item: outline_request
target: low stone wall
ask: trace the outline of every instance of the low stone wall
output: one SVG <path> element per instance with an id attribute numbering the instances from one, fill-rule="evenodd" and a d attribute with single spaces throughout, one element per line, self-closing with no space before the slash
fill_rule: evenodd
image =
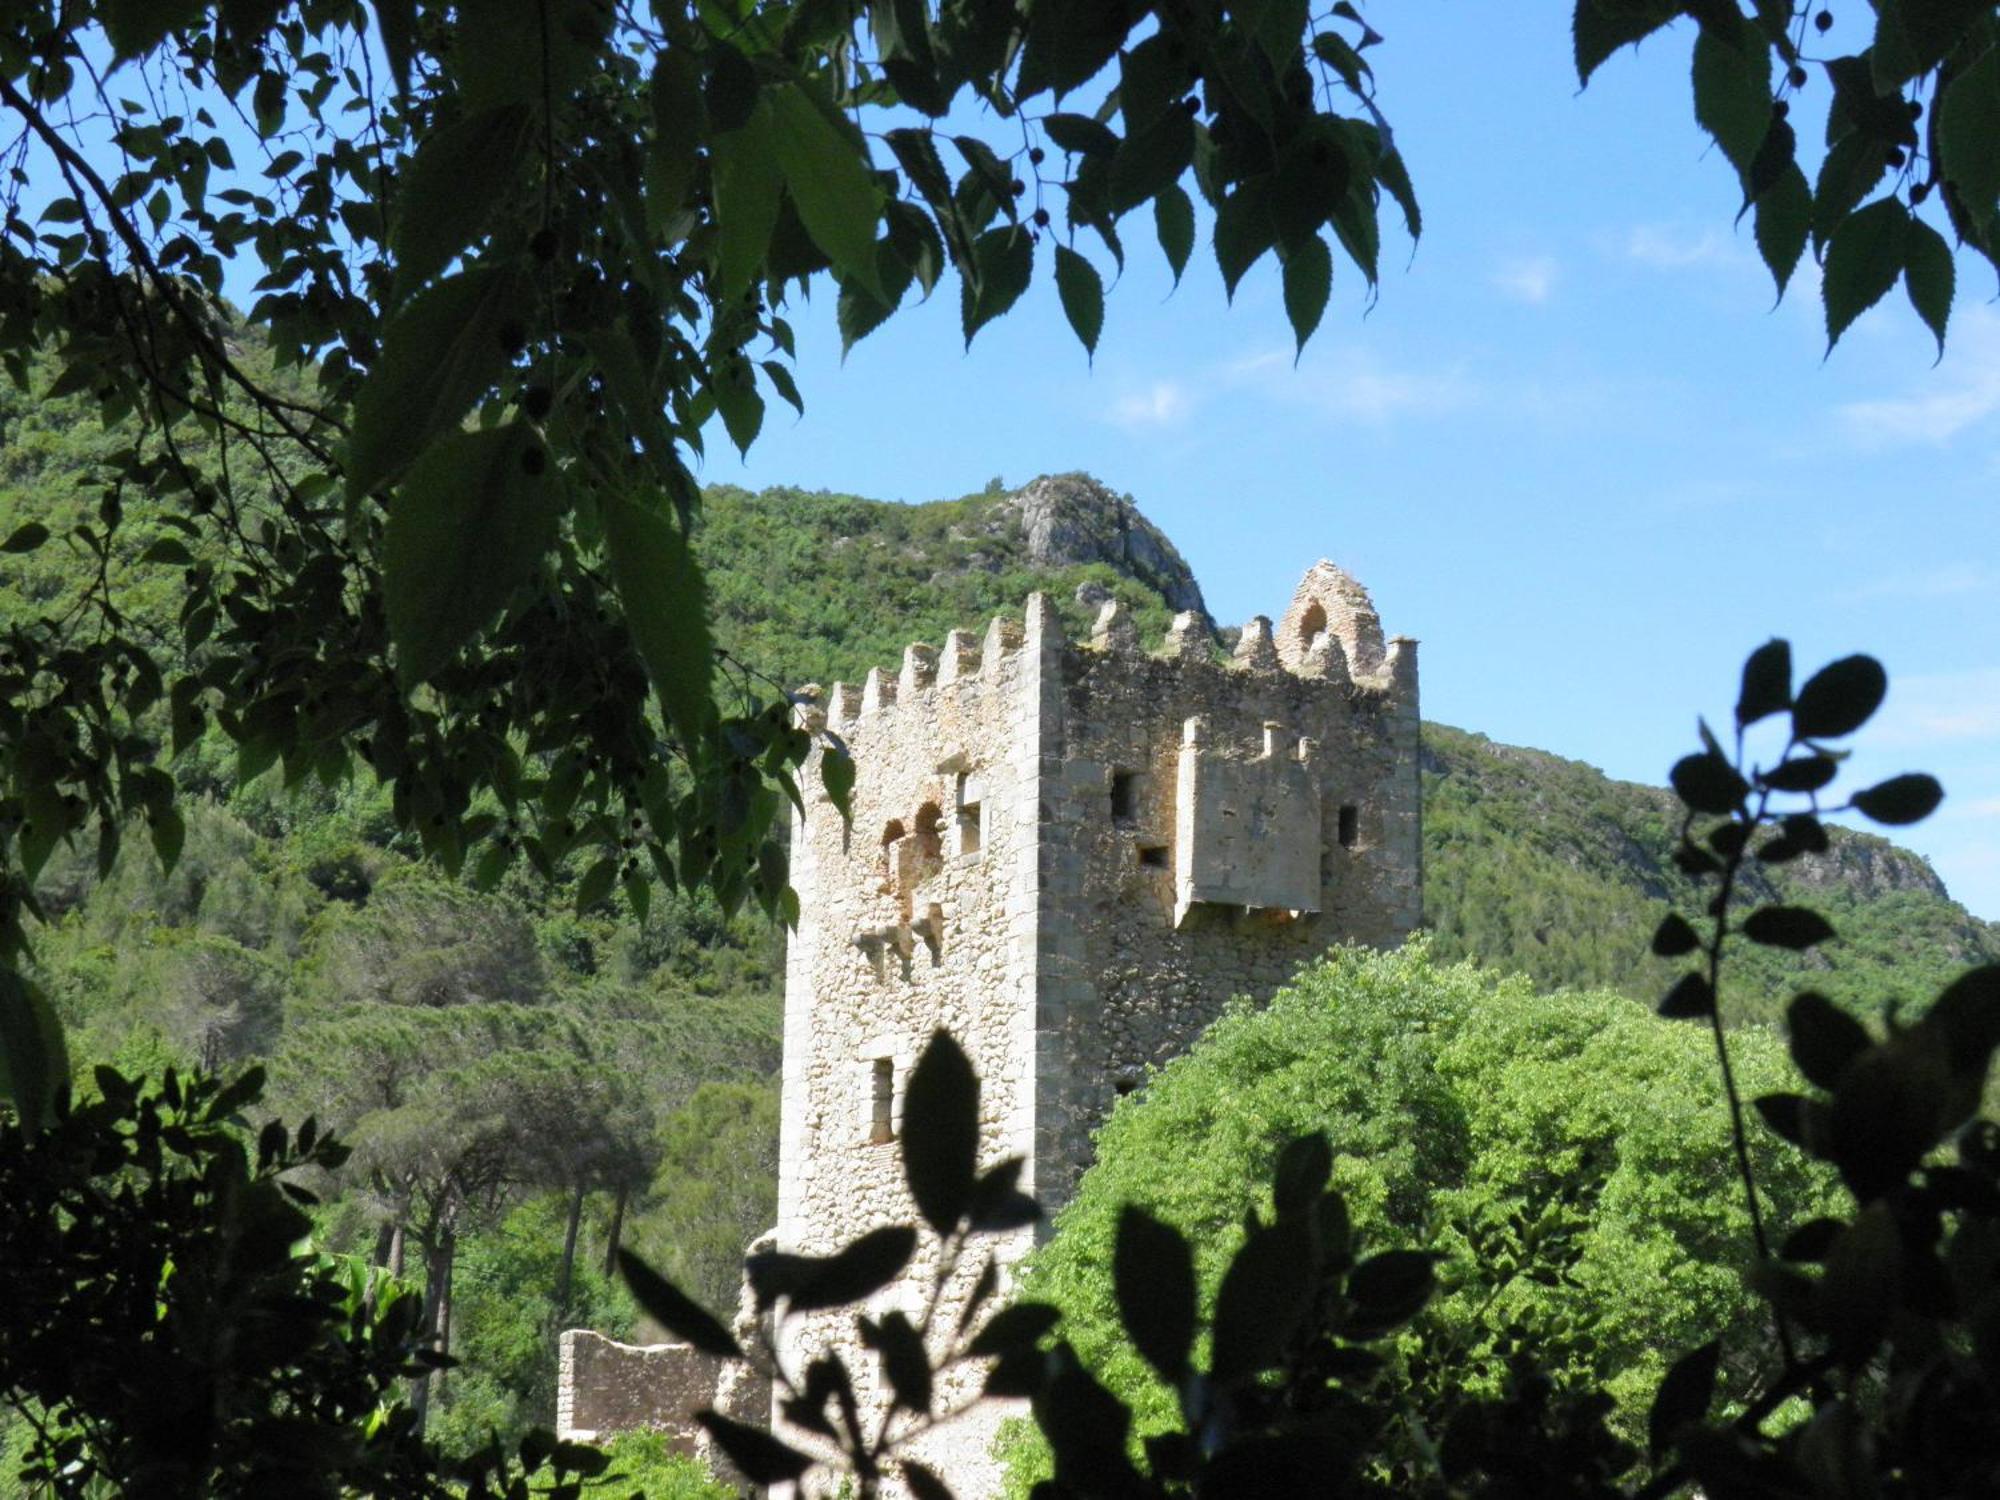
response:
<path id="1" fill-rule="evenodd" d="M 694 1456 L 700 1431 L 692 1413 L 714 1404 L 721 1361 L 686 1344 L 628 1345 L 587 1330 L 573 1329 L 561 1334 L 557 1404 L 557 1436 L 563 1440 L 592 1441 L 643 1428 L 665 1433 L 674 1449 Z"/>

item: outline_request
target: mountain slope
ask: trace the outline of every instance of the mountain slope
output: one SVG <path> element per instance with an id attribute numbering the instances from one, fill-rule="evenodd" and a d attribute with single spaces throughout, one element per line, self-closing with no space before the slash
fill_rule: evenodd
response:
<path id="1" fill-rule="evenodd" d="M 1048 590 L 1072 632 L 1083 631 L 1107 590 L 1133 605 L 1144 638 L 1158 640 L 1174 606 L 1200 608 L 1199 588 L 1173 546 L 1124 499 L 1082 475 L 1039 480 L 1012 496 L 995 487 L 964 499 L 909 506 L 791 490 L 709 492 L 700 539 L 723 643 L 739 658 L 785 685 L 861 679 L 872 665 L 893 668 L 908 641 L 939 642 L 951 628 L 979 629 L 993 613 L 1016 613 L 1030 589 Z M 1670 899 L 1692 910 L 1692 887 L 1670 862 L 1678 805 L 1666 790 L 1611 780 L 1587 765 L 1436 724 L 1425 725 L 1425 918 L 1443 954 L 1527 974 L 1542 985 L 1610 986 L 1652 1003 L 1675 971 L 1647 954 L 1648 938 Z M 1810 985 L 1868 1012 L 1890 999 L 1921 1000 L 1965 964 L 2000 958 L 2000 931 L 1955 904 L 1924 860 L 1875 835 L 1837 831 L 1828 855 L 1775 871 L 1752 894 L 1810 901 L 1834 921 L 1842 940 L 1804 957 L 1740 945 L 1724 1000 L 1732 1019 L 1773 1019 L 1796 989 Z"/>

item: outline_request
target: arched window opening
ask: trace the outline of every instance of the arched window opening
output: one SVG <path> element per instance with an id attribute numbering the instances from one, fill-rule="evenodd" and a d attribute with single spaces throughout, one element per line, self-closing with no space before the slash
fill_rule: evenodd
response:
<path id="1" fill-rule="evenodd" d="M 1299 632 L 1301 646 L 1309 652 L 1325 634 L 1328 627 L 1328 616 L 1323 605 L 1315 600 L 1300 619 Z"/>

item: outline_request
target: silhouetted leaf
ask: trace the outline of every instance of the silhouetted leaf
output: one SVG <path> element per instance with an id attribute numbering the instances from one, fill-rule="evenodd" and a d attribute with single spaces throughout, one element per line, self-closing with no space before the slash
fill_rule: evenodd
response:
<path id="1" fill-rule="evenodd" d="M 1158 193 L 1154 200 L 1155 225 L 1159 243 L 1168 260 L 1176 286 L 1180 281 L 1191 255 L 1195 232 L 1193 205 L 1186 192 L 1177 184 L 1170 184 Z"/>
<path id="2" fill-rule="evenodd" d="M 1670 1019 L 1690 1019 L 1705 1018 L 1715 1013 L 1715 996 L 1709 981 L 1704 974 L 1690 972 L 1678 981 L 1658 1006 L 1658 1015 Z"/>
<path id="3" fill-rule="evenodd" d="M 1194 1337 L 1197 1313 L 1197 1294 L 1192 1252 L 1181 1234 L 1138 1208 L 1127 1204 L 1121 1212 L 1114 1249 L 1114 1286 L 1121 1319 L 1134 1347 L 1171 1386 L 1183 1376 Z"/>
<path id="4" fill-rule="evenodd" d="M 1659 924 L 1651 943 L 1651 953 L 1661 957 L 1675 957 L 1693 951 L 1700 946 L 1700 940 L 1692 926 L 1677 913 L 1669 913 Z"/>
<path id="5" fill-rule="evenodd" d="M 1713 814 L 1727 813 L 1738 807 L 1748 792 L 1748 784 L 1727 760 L 1715 752 L 1703 752 L 1684 757 L 1674 765 L 1670 774 L 1671 784 L 1683 802 L 1698 812 Z"/>
<path id="6" fill-rule="evenodd" d="M 9 554 L 24 554 L 35 550 L 44 544 L 50 536 L 49 527 L 39 522 L 32 521 L 19 526 L 4 542 L 0 542 L 0 551 Z"/>
<path id="7" fill-rule="evenodd" d="M 1035 1223 L 1041 1216 L 1041 1210 L 1033 1198 L 1019 1189 L 1018 1183 L 1024 1163 L 1020 1156 L 1004 1159 L 980 1174 L 975 1187 L 969 1211 L 972 1228 L 984 1232 L 1003 1232 Z"/>
<path id="8" fill-rule="evenodd" d="M 976 1357 L 993 1357 L 1031 1348 L 1060 1321 L 1060 1313 L 1055 1307 L 1042 1303 L 1020 1302 L 1003 1309 L 987 1321 L 967 1347 L 967 1353 Z"/>
<path id="9" fill-rule="evenodd" d="M 1855 808 L 1876 822 L 1891 825 L 1908 825 L 1928 817 L 1943 800 L 1943 788 L 1933 776 L 1921 773 L 1910 773 L 1891 778 L 1854 795 L 1852 801 Z"/>
<path id="10" fill-rule="evenodd" d="M 974 242 L 973 251 L 978 281 L 968 278 L 963 283 L 961 299 L 962 326 L 967 347 L 980 328 L 1009 310 L 1026 289 L 1032 277 L 1033 242 L 1026 228 L 1016 224 L 985 232 Z"/>
<path id="11" fill-rule="evenodd" d="M 1126 1406 L 1082 1368 L 1073 1351 L 1063 1345 L 1056 1354 L 1056 1372 L 1035 1401 L 1035 1417 L 1052 1451 L 1056 1482 L 1069 1492 L 1110 1500 L 1134 1500 L 1152 1493 L 1142 1482 L 1125 1449 L 1132 1415 Z"/>
<path id="12" fill-rule="evenodd" d="M 1949 84 L 1938 104 L 1938 150 L 1942 161 L 1933 165 L 1950 184 L 1976 225 L 1991 237 L 1996 196 L 2000 196 L 2000 153 L 1992 145 L 2000 136 L 2000 47 L 1989 46 Z"/>
<path id="13" fill-rule="evenodd" d="M 1940 359 L 1943 354 L 1946 330 L 1955 289 L 1955 269 L 1952 251 L 1942 235 L 1923 220 L 1912 217 L 1905 247 L 1904 284 L 1910 302 L 1935 337 Z"/>
<path id="14" fill-rule="evenodd" d="M 1830 939 L 1836 935 L 1832 926 L 1820 914 L 1808 908 L 1774 905 L 1756 909 L 1744 920 L 1741 930 L 1750 940 L 1764 945 L 1800 951 Z"/>
<path id="15" fill-rule="evenodd" d="M 1817 1297 L 1821 1325 L 1830 1337 L 1835 1353 L 1849 1368 L 1858 1368 L 1873 1355 L 1886 1332 L 1896 1304 L 1901 1253 L 1900 1237 L 1890 1207 L 1880 1202 L 1868 1205 L 1835 1240 L 1827 1256 L 1825 1273 L 1819 1284 Z"/>
<path id="16" fill-rule="evenodd" d="M 928 1414 L 932 1396 L 932 1374 L 926 1350 L 916 1328 L 901 1310 L 892 1310 L 878 1322 L 863 1318 L 859 1324 L 864 1344 L 876 1350 L 881 1357 L 884 1375 L 897 1403 L 913 1412 Z"/>
<path id="17" fill-rule="evenodd" d="M 844 745 L 836 742 L 828 745 L 821 756 L 820 769 L 822 783 L 828 796 L 845 822 L 851 825 L 851 800 L 855 777 L 855 765 L 851 754 Z"/>
<path id="18" fill-rule="evenodd" d="M 1285 1218 L 1308 1210 L 1325 1189 L 1330 1178 L 1333 1162 L 1332 1149 L 1324 1132 L 1315 1132 L 1291 1139 L 1280 1152 L 1273 1169 L 1274 1206 L 1279 1217 Z"/>
<path id="19" fill-rule="evenodd" d="M 713 212 L 717 230 L 716 264 L 720 290 L 725 297 L 741 297 L 749 288 L 764 263 L 778 219 L 784 176 L 776 146 L 771 102 L 760 93 L 741 128 L 725 129 L 719 119 L 710 141 Z"/>
<path id="20" fill-rule="evenodd" d="M 923 1218 L 939 1236 L 950 1234 L 968 1208 L 974 1191 L 978 1137 L 979 1081 L 965 1054 L 948 1032 L 936 1031 L 912 1071 L 907 1086 L 901 1147 L 908 1186 Z"/>
<path id="21" fill-rule="evenodd" d="M 1364 1340 L 1382 1336 L 1403 1325 L 1420 1312 L 1436 1288 L 1433 1265 L 1438 1256 L 1428 1251 L 1397 1250 L 1381 1253 L 1360 1262 L 1349 1275 L 1345 1291 L 1354 1305 L 1345 1330 L 1348 1338 Z"/>
<path id="22" fill-rule="evenodd" d="M 1735 713 L 1738 726 L 1745 726 L 1791 706 L 1791 659 L 1789 642 L 1774 637 L 1752 652 L 1745 662 Z"/>
<path id="23" fill-rule="evenodd" d="M 1713 1399 L 1720 1354 L 1719 1341 L 1710 1341 L 1676 1360 L 1662 1381 L 1648 1414 L 1649 1449 L 1656 1460 L 1672 1448 L 1676 1435 L 1681 1429 L 1704 1419 Z"/>
<path id="24" fill-rule="evenodd" d="M 1887 676 L 1880 663 L 1871 657 L 1857 654 L 1838 660 L 1819 671 L 1800 688 L 1792 713 L 1794 732 L 1798 738 L 1818 740 L 1842 737 L 1860 728 L 1877 710 L 1887 691 Z"/>
<path id="25" fill-rule="evenodd" d="M 1698 33 L 1693 46 L 1692 85 L 1695 120 L 1710 133 L 1747 185 L 1749 168 L 1766 135 L 1772 116 L 1769 49 L 1745 32 L 1739 37 L 1726 38 L 1719 32 L 1704 26 Z"/>
<path id="26" fill-rule="evenodd" d="M 771 140 L 789 192 L 807 232 L 829 259 L 843 280 L 854 280 L 879 298 L 884 296 L 876 268 L 876 231 L 881 215 L 882 198 L 870 171 L 864 143 L 845 134 L 802 84 L 791 83 L 772 89 L 768 96 L 772 119 Z"/>
<path id="27" fill-rule="evenodd" d="M 1293 1220 L 1253 1230 L 1239 1249 L 1221 1280 L 1214 1307 L 1211 1375 L 1218 1384 L 1231 1384 L 1273 1367 L 1305 1306 L 1313 1271 L 1310 1233 L 1302 1221 Z"/>
<path id="28" fill-rule="evenodd" d="M 1827 1217 L 1818 1217 L 1801 1225 L 1787 1236 L 1780 1249 L 1781 1258 L 1788 1261 L 1813 1263 L 1822 1261 L 1845 1226 L 1843 1220 Z"/>
<path id="29" fill-rule="evenodd" d="M 1847 1066 L 1872 1044 L 1863 1025 L 1820 993 L 1809 991 L 1800 993 L 1788 1006 L 1787 1019 L 1791 1056 L 1802 1075 L 1819 1088 L 1834 1090 Z"/>
<path id="30" fill-rule="evenodd" d="M 695 1417 L 740 1473 L 753 1484 L 765 1486 L 797 1480 L 810 1467 L 813 1459 L 761 1429 L 734 1421 L 711 1410 L 701 1410 Z"/>
<path id="31" fill-rule="evenodd" d="M 1829 756 L 1810 754 L 1791 758 L 1760 774 L 1758 778 L 1763 785 L 1773 790 L 1795 793 L 1811 793 L 1827 785 L 1838 775 L 1838 763 Z"/>
<path id="32" fill-rule="evenodd" d="M 1761 1117 L 1772 1131 L 1792 1144 L 1806 1150 L 1815 1150 L 1809 1122 L 1810 1102 L 1801 1095 L 1790 1093 L 1774 1093 L 1758 1096 L 1753 1102 Z"/>
<path id="33" fill-rule="evenodd" d="M 41 989 L 8 965 L 0 964 L 0 1096 L 10 1100 L 28 1135 L 42 1131 L 54 1117 L 58 1100 L 68 1083 L 69 1066 L 61 1020 Z"/>
<path id="34" fill-rule="evenodd" d="M 915 1500 L 955 1500 L 953 1491 L 940 1477 L 920 1463 L 906 1459 L 901 1462 L 901 1470 L 904 1480 Z"/>
<path id="35" fill-rule="evenodd" d="M 1755 205 L 1754 238 L 1781 297 L 1802 257 L 1811 228 L 1813 206 L 1811 190 L 1800 167 L 1788 162 L 1777 178 L 1759 194 Z"/>
<path id="36" fill-rule="evenodd" d="M 639 1307 L 663 1327 L 698 1350 L 726 1358 L 742 1358 L 742 1353 L 734 1337 L 720 1322 L 625 1247 L 618 1248 L 617 1259 L 622 1276 Z"/>
<path id="37" fill-rule="evenodd" d="M 812 1256 L 773 1251 L 750 1256 L 745 1261 L 745 1274 L 761 1306 L 768 1307 L 783 1297 L 795 1312 L 859 1303 L 894 1279 L 907 1263 L 916 1243 L 915 1230 L 905 1224 L 870 1230 L 831 1256 Z"/>

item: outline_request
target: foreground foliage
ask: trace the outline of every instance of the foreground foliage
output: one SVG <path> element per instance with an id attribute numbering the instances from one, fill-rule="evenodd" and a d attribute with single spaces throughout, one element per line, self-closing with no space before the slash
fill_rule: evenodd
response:
<path id="1" fill-rule="evenodd" d="M 1288 1141 L 1320 1134 L 1333 1144 L 1328 1182 L 1344 1199 L 1357 1247 L 1428 1246 L 1438 1253 L 1436 1296 L 1384 1357 L 1404 1423 L 1436 1438 L 1464 1405 L 1501 1394 L 1514 1357 L 1526 1353 L 1565 1392 L 1602 1391 L 1618 1403 L 1610 1424 L 1627 1439 L 1643 1437 L 1646 1410 L 1675 1351 L 1716 1332 L 1735 1353 L 1723 1385 L 1732 1397 L 1748 1394 L 1763 1311 L 1739 1275 L 1750 1220 L 1734 1197 L 1728 1126 L 1708 1039 L 1661 1024 L 1618 994 L 1539 993 L 1525 981 L 1436 964 L 1420 942 L 1391 955 L 1349 949 L 1302 973 L 1264 1009 L 1236 1009 L 1117 1108 L 1096 1142 L 1096 1160 L 1022 1279 L 1022 1293 L 1062 1309 L 1064 1334 L 1092 1372 L 1133 1409 L 1136 1434 L 1172 1429 L 1177 1399 L 1125 1337 L 1113 1271 L 1124 1213 L 1138 1207 L 1189 1239 L 1201 1301 L 1211 1301 L 1242 1239 L 1245 1214 L 1274 1212 L 1262 1190 Z M 1831 1206 L 1830 1177 L 1771 1141 L 1758 1143 L 1765 1184 L 1784 1219 L 1800 1222 Z M 1754 1031 L 1735 1038 L 1740 1076 L 1773 1091 L 1791 1078 L 1779 1040 Z M 1010 1461 L 1016 1492 L 1047 1472 L 1047 1447 L 1020 1441 Z"/>

